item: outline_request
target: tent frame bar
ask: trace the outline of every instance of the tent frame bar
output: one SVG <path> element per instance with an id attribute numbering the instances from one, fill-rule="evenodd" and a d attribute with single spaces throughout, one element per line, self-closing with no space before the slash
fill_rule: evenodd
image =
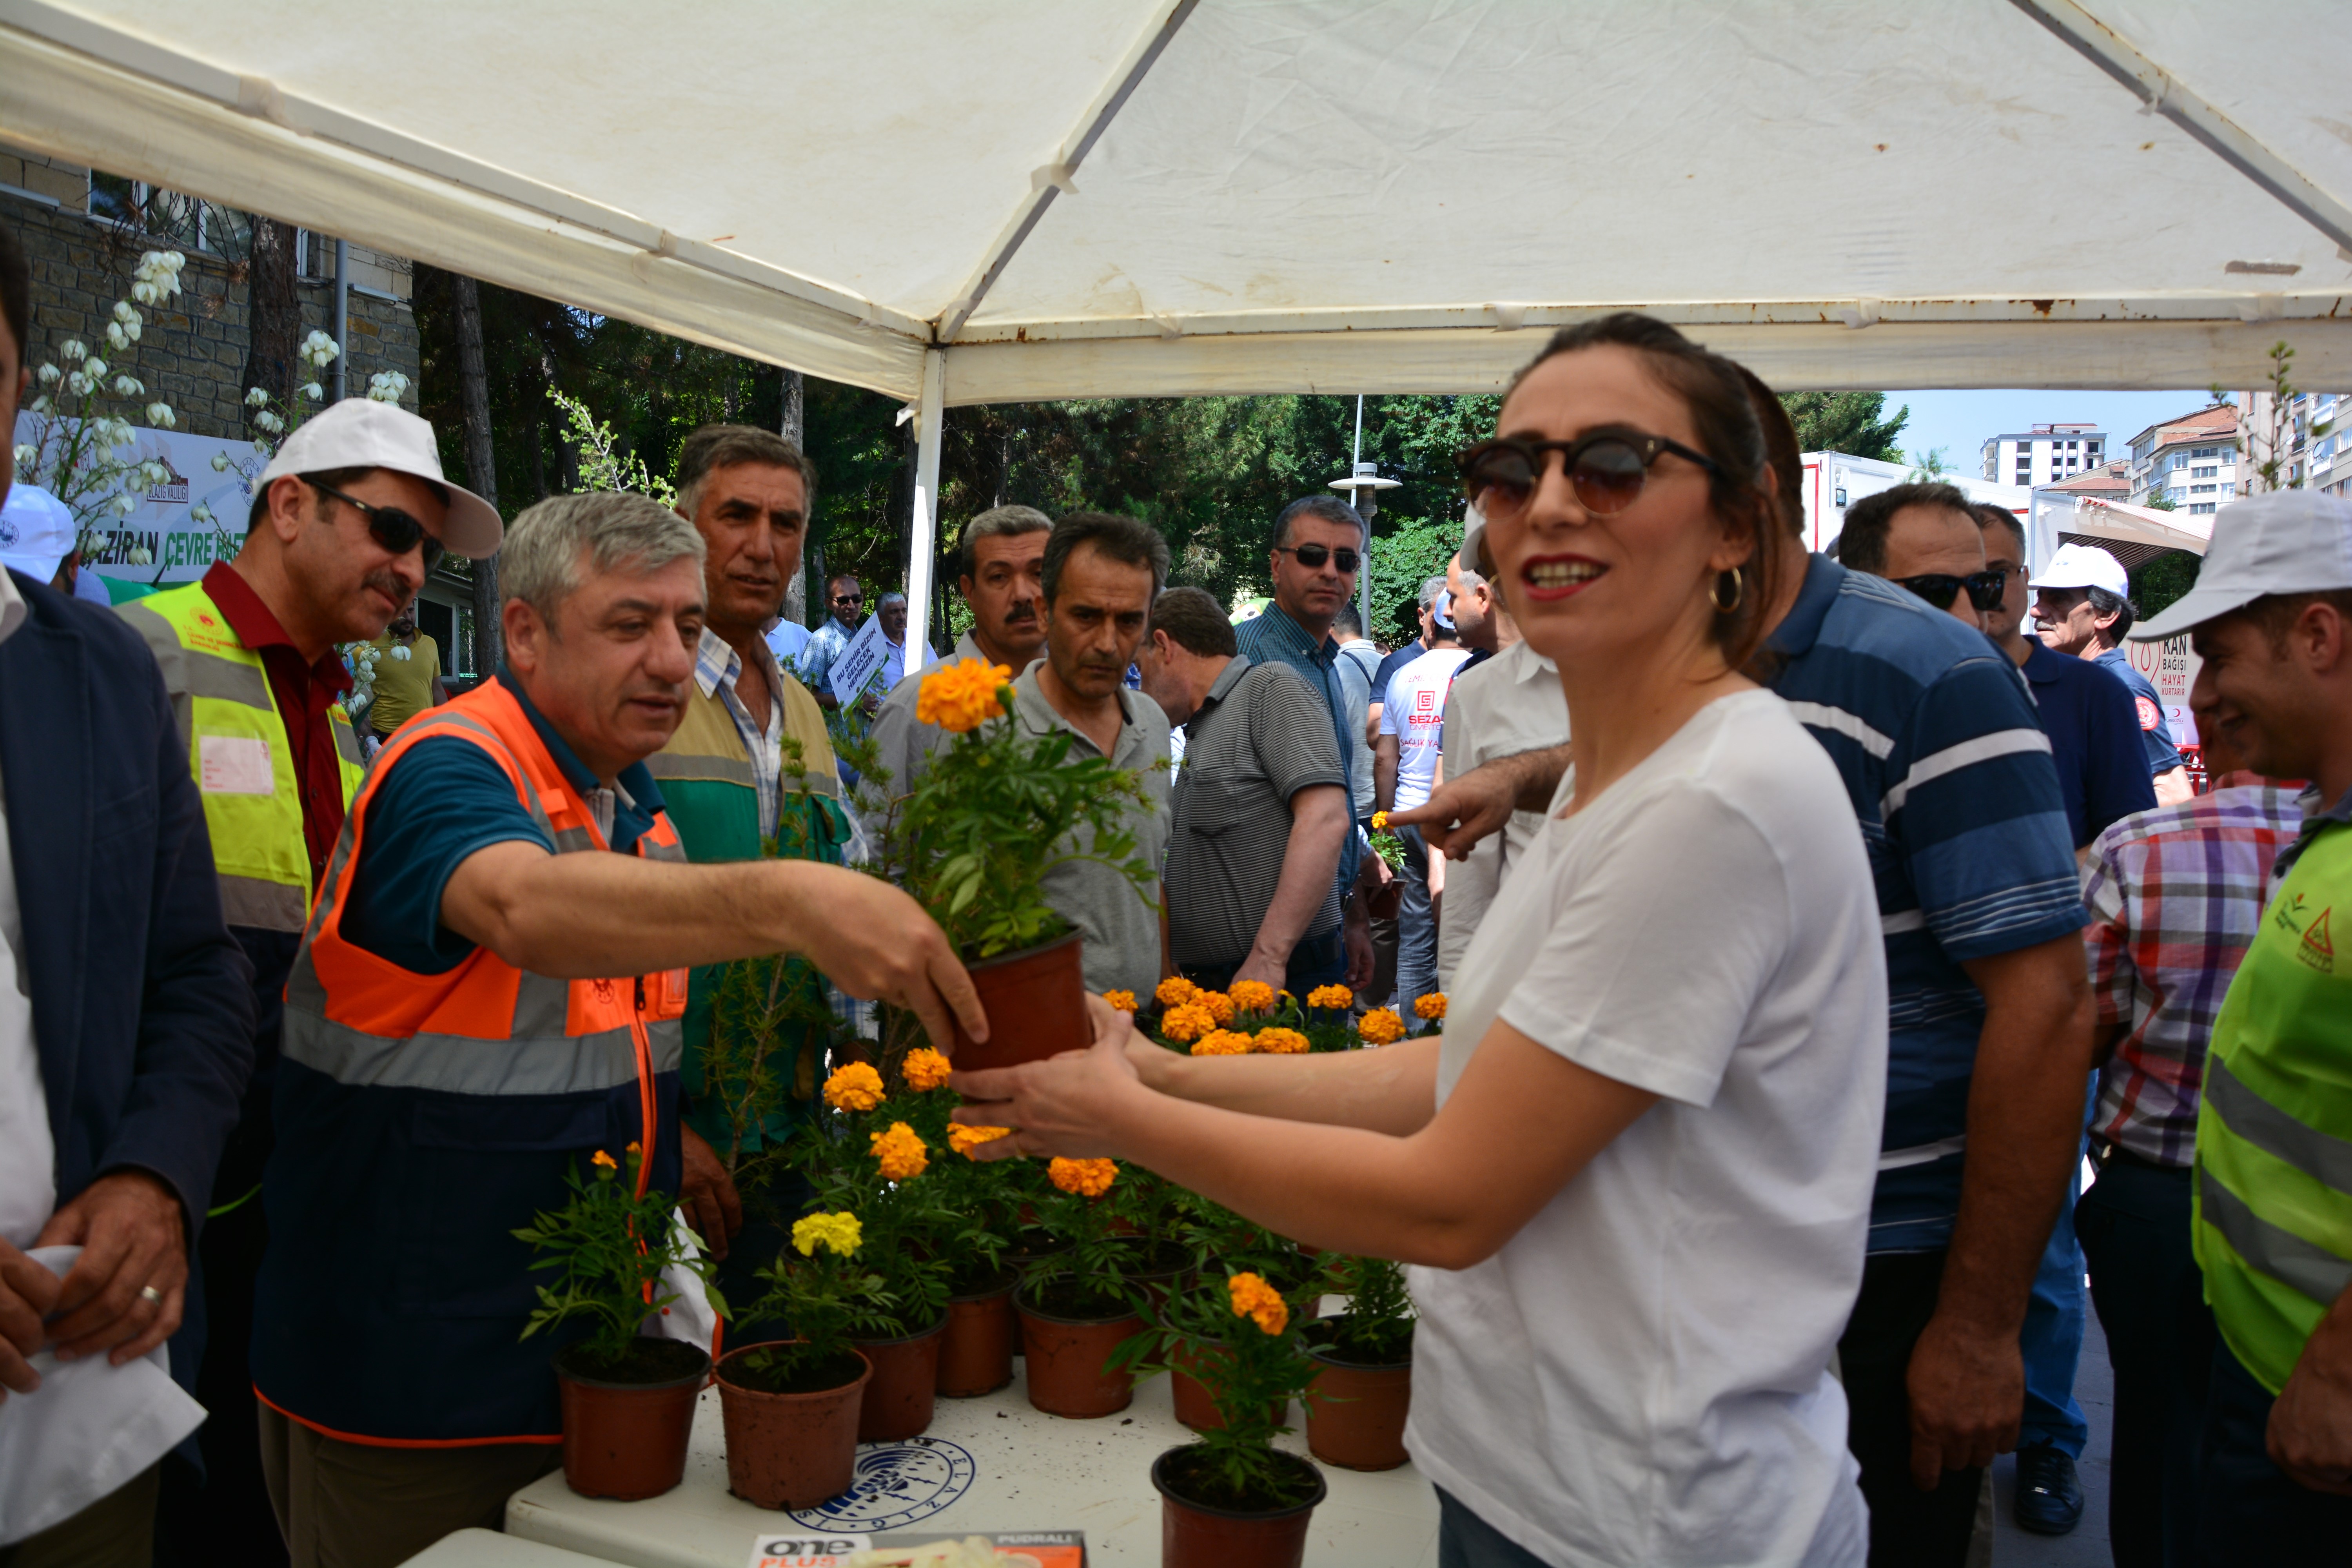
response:
<path id="1" fill-rule="evenodd" d="M 2314 183 L 2296 167 L 2256 139 L 2074 0 L 2012 0 L 2019 9 L 2051 31 L 2140 98 L 2148 112 L 2160 114 L 2326 236 L 2352 260 L 2352 209 Z"/>
<path id="2" fill-rule="evenodd" d="M 945 349 L 934 347 L 924 351 L 921 389 L 917 414 L 918 452 L 906 593 L 908 615 L 901 679 L 914 677 L 921 668 L 929 646 L 929 613 L 937 549 L 938 489 L 944 401 Z"/>

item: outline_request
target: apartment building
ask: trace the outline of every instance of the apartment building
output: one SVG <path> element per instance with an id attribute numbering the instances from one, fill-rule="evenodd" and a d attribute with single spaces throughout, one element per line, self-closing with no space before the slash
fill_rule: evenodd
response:
<path id="1" fill-rule="evenodd" d="M 2025 488 L 2065 481 L 2105 463 L 2105 432 L 2092 424 L 2036 424 L 2030 431 L 1998 435 L 1986 439 L 1981 449 L 1981 479 Z"/>
<path id="2" fill-rule="evenodd" d="M 2238 447 L 2240 409 L 2235 404 L 2221 403 L 2148 426 L 2130 440 L 2126 474 L 2130 482 L 2129 503 L 2143 506 L 2166 506 L 2194 516 L 2212 513 L 2236 492 L 2242 472 Z"/>
<path id="3" fill-rule="evenodd" d="M 2242 435 L 2245 455 L 2237 493 L 2250 493 L 2261 485 L 2260 468 L 2271 458 L 2273 425 L 2277 425 L 2279 438 L 2277 489 L 2309 488 L 2337 496 L 2352 496 L 2352 433 L 2344 428 L 2352 416 L 2352 393 L 2297 393 L 2289 397 L 2283 420 L 2273 418 L 2273 394 L 2264 389 L 2241 394 L 2245 415 Z"/>

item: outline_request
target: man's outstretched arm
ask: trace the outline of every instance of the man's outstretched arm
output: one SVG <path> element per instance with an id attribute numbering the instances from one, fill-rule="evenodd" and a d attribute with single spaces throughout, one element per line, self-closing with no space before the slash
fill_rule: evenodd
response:
<path id="1" fill-rule="evenodd" d="M 1391 814 L 1391 824 L 1419 827 L 1426 840 L 1453 859 L 1465 859 L 1475 844 L 1505 827 L 1514 809 L 1547 811 L 1573 753 L 1566 743 L 1493 760 L 1436 786 L 1424 805 Z"/>

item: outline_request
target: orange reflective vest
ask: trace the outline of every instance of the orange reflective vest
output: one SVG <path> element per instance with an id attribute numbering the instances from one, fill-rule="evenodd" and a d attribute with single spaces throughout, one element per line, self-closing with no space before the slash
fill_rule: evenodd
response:
<path id="1" fill-rule="evenodd" d="M 462 739 L 489 754 L 559 854 L 609 850 L 593 809 L 565 775 L 515 694 L 495 680 L 409 722 L 381 753 L 331 859 L 287 987 L 282 1062 L 275 1099 L 277 1147 L 264 1186 L 271 1241 L 258 1280 L 252 1364 L 257 1394 L 281 1413 L 339 1438 L 397 1447 L 559 1441 L 560 1417 L 551 1353 L 576 1334 L 520 1336 L 546 1274 L 511 1231 L 569 1200 L 565 1174 L 593 1153 L 643 1142 L 652 1184 L 675 1191 L 678 1168 L 677 1096 L 686 972 L 567 981 L 522 971 L 479 946 L 446 973 L 412 973 L 347 941 L 341 933 L 373 795 L 418 743 Z M 686 859 L 668 818 L 657 809 L 634 851 L 645 858 Z"/>

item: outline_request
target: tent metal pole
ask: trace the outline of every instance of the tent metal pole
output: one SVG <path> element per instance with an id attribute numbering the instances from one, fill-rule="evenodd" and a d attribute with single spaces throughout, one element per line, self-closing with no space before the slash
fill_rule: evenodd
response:
<path id="1" fill-rule="evenodd" d="M 925 350 L 918 418 L 917 467 L 907 588 L 908 617 L 903 671 L 907 678 L 917 673 L 929 645 L 931 578 L 937 550 L 937 500 L 943 407 L 945 349 L 934 347 Z"/>
<path id="2" fill-rule="evenodd" d="M 1358 609 L 1362 637 L 1370 638 L 1373 626 L 1371 610 L 1371 531 L 1370 516 L 1365 517 L 1364 553 L 1359 569 Z M 1355 474 L 1361 458 L 1364 395 L 1360 393 L 1357 399 L 1354 439 L 1350 473 Z M 1352 490 L 1350 500 L 1359 503 L 1360 513 L 1362 490 Z"/>
<path id="3" fill-rule="evenodd" d="M 2336 242 L 2341 250 L 2352 253 L 2352 207 L 2332 195 L 2168 71 L 2151 60 L 2107 24 L 2073 0 L 2012 0 L 2016 5 L 2140 98 L 2149 112 L 2159 113 Z"/>

